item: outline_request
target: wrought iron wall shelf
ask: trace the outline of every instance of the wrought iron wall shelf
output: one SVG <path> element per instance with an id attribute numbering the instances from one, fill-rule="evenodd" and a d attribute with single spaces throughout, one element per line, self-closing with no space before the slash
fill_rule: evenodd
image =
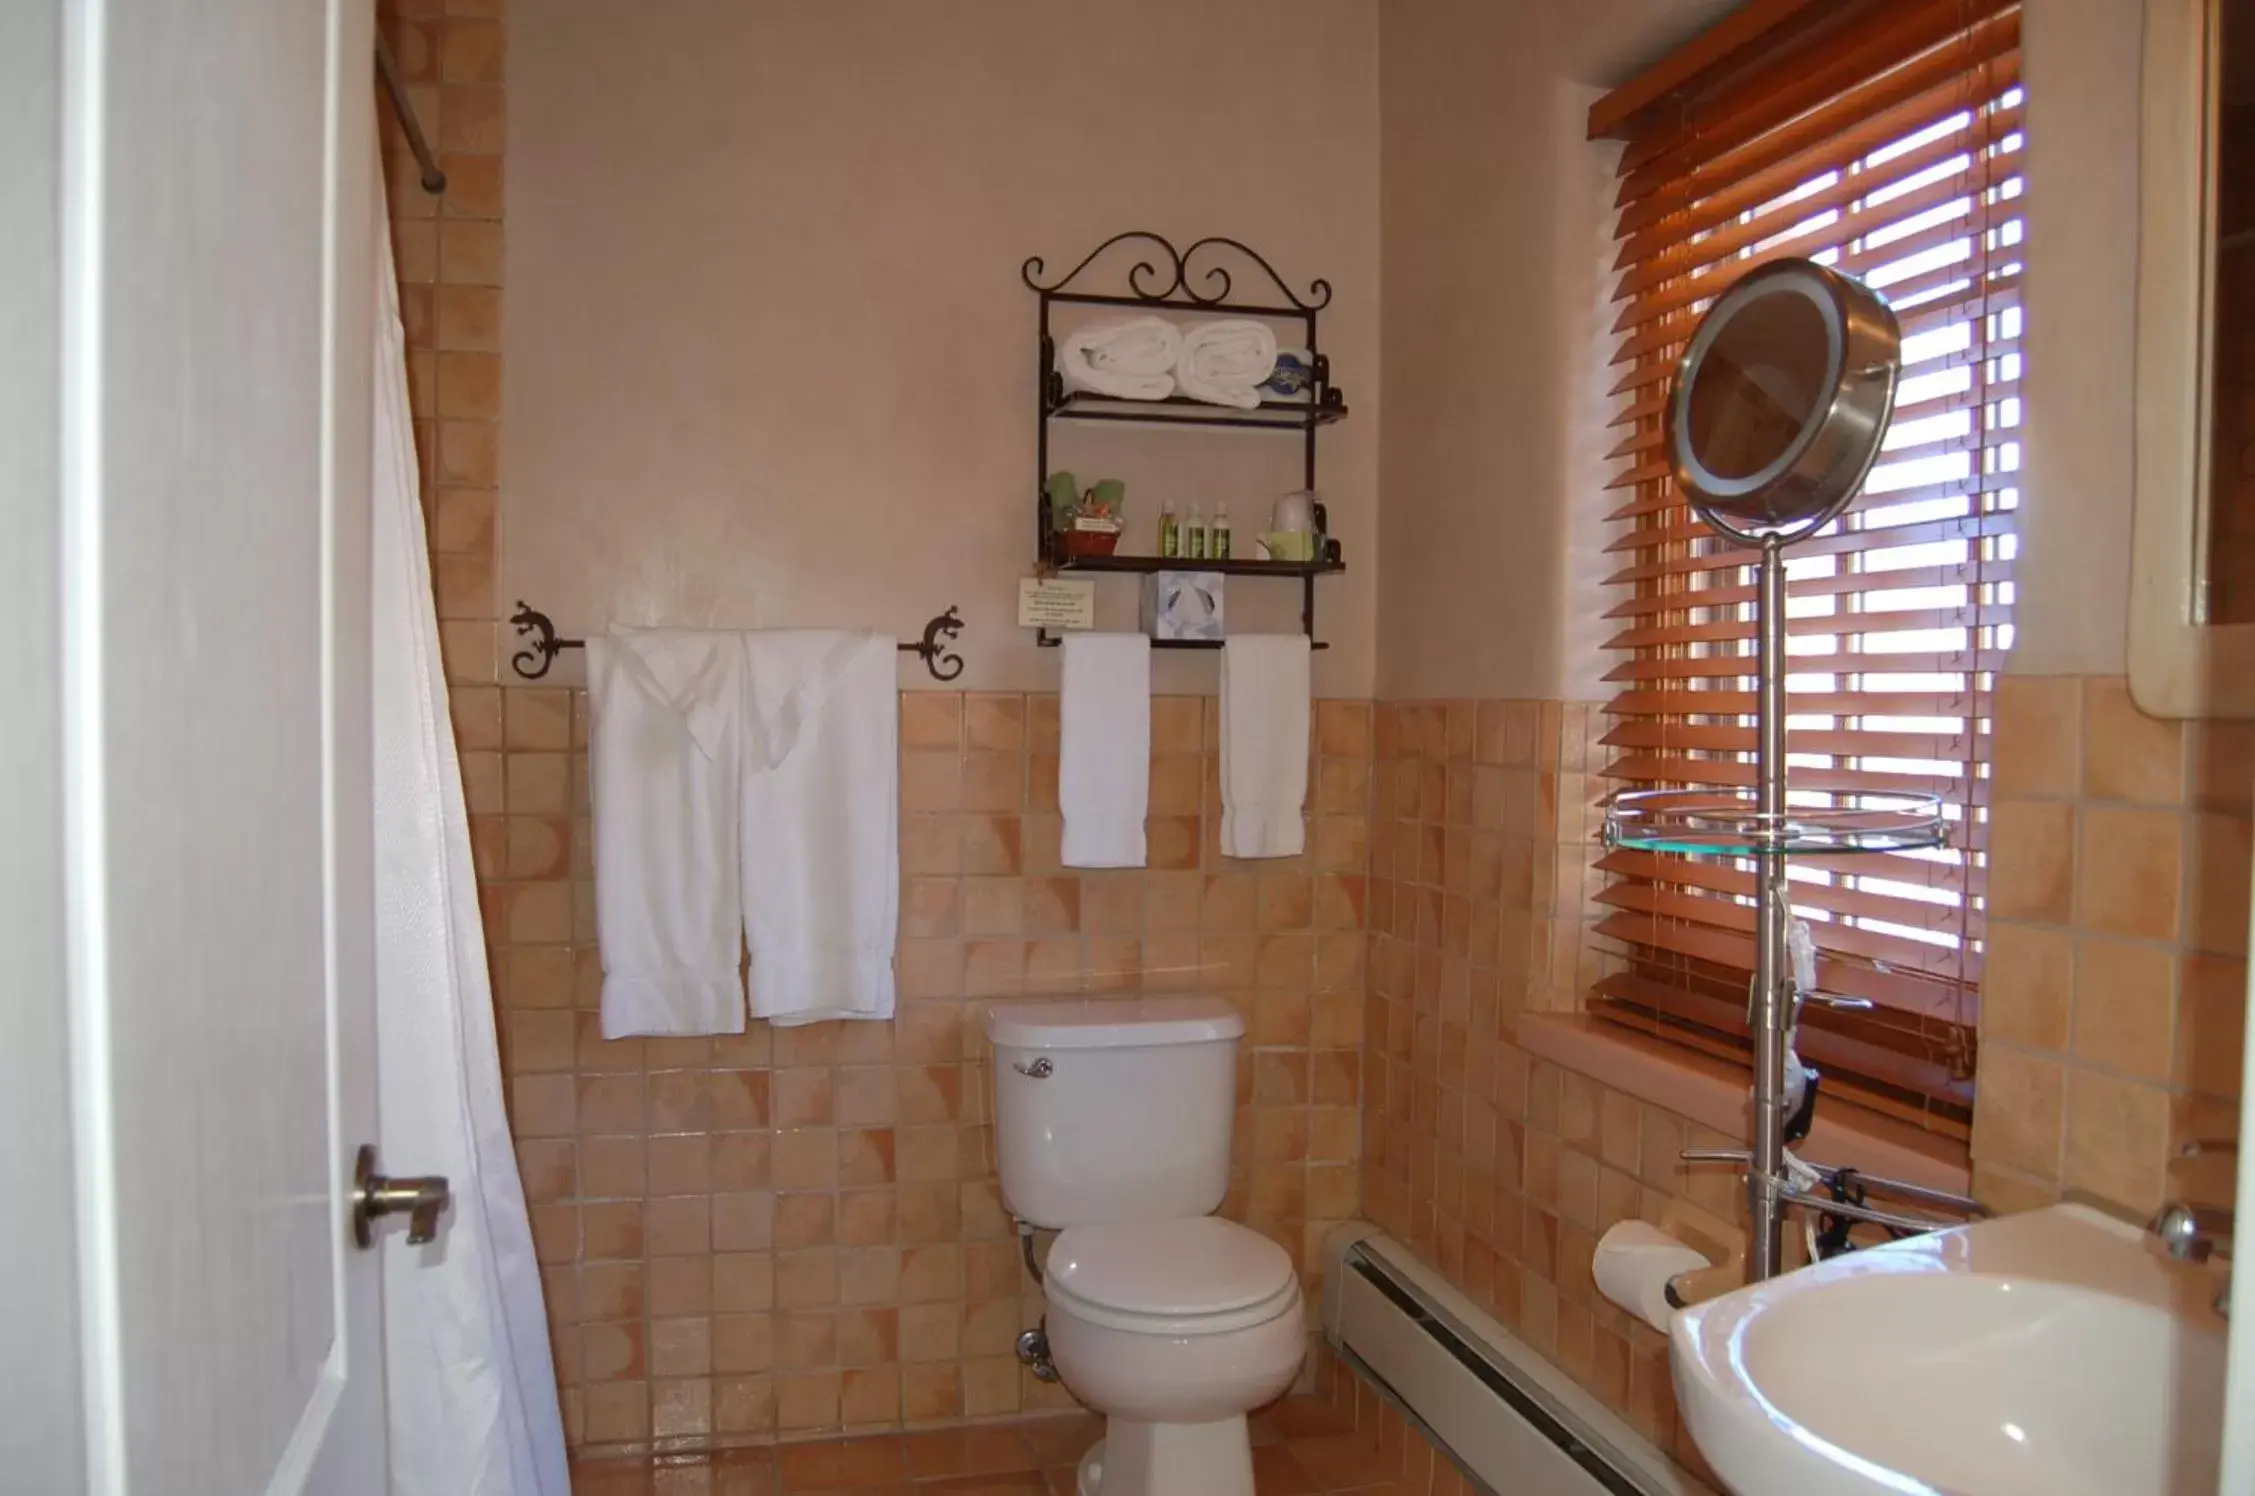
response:
<path id="1" fill-rule="evenodd" d="M 1155 232 L 1131 231 L 1108 238 L 1060 279 L 1044 282 L 1045 262 L 1038 256 L 1024 261 L 1020 278 L 1039 297 L 1039 360 L 1037 375 L 1036 555 L 1044 567 L 1060 572 L 1125 573 L 1189 570 L 1298 579 L 1303 587 L 1302 622 L 1314 650 L 1329 647 L 1314 639 L 1314 578 L 1345 570 L 1336 541 L 1328 541 L 1324 560 L 1301 562 L 1115 556 L 1067 559 L 1060 553 L 1046 492 L 1052 420 L 1164 427 L 1249 429 L 1297 433 L 1303 441 L 1302 487 L 1317 488 L 1317 433 L 1349 414 L 1345 395 L 1331 383 L 1329 358 L 1319 348 L 1319 313 L 1332 299 L 1332 286 L 1320 277 L 1310 283 L 1305 298 L 1294 292 L 1266 259 L 1240 241 L 1215 235 L 1180 249 Z M 1052 317 L 1057 306 L 1112 307 L 1141 311 L 1246 317 L 1299 324 L 1298 339 L 1310 356 L 1310 386 L 1307 400 L 1268 400 L 1251 410 L 1211 404 L 1177 395 L 1154 401 L 1119 399 L 1067 388 L 1056 368 L 1056 340 Z M 1128 244 L 1138 256 L 1125 272 L 1125 293 L 1072 288 L 1107 253 Z M 1240 275 L 1265 275 L 1275 300 L 1237 300 L 1232 262 Z M 1217 648 L 1217 642 L 1155 640 L 1154 648 Z M 1041 629 L 1036 642 L 1054 648 L 1060 639 Z"/>
<path id="2" fill-rule="evenodd" d="M 1344 561 L 1334 560 L 1300 562 L 1237 558 L 1217 560 L 1117 554 L 1106 556 L 1076 558 L 1054 564 L 1058 572 L 1092 572 L 1148 574 L 1164 571 L 1211 572 L 1232 575 L 1308 578 L 1345 571 Z"/>
<path id="3" fill-rule="evenodd" d="M 1206 560 L 1116 554 L 1072 559 L 1052 564 L 1051 570 L 1061 573 L 1152 574 L 1163 571 L 1195 571 L 1240 576 L 1265 576 L 1300 580 L 1303 589 L 1302 630 L 1310 636 L 1310 650 L 1327 650 L 1329 643 L 1314 639 L 1314 585 L 1316 577 L 1345 571 L 1345 564 L 1338 559 L 1304 562 L 1246 559 Z M 1220 649 L 1221 641 L 1152 640 L 1154 649 Z M 1042 628 L 1035 637 L 1038 647 L 1053 648 L 1060 645 L 1062 637 Z"/>
<path id="4" fill-rule="evenodd" d="M 558 636 L 549 617 L 520 600 L 509 620 L 526 646 L 511 657 L 512 668 L 524 680 L 539 680 L 546 676 L 560 651 L 584 649 L 586 640 Z M 898 644 L 898 651 L 918 655 L 936 681 L 952 681 L 962 674 L 966 661 L 950 647 L 965 626 L 955 605 L 928 621 L 920 641 Z"/>
<path id="5" fill-rule="evenodd" d="M 1211 651 L 1223 649 L 1226 641 L 1212 640 L 1152 639 L 1149 646 L 1155 650 L 1194 650 Z M 1042 630 L 1037 633 L 1037 643 L 1041 648 L 1060 648 L 1065 637 Z M 1309 644 L 1310 651 L 1325 651 L 1331 647 L 1327 641 L 1311 640 Z"/>
<path id="6" fill-rule="evenodd" d="M 1349 413 L 1340 391 L 1324 388 L 1328 401 L 1321 405 L 1303 401 L 1265 401 L 1258 407 L 1247 409 L 1219 406 L 1178 395 L 1159 400 L 1136 400 L 1108 397 L 1081 390 L 1064 390 L 1062 378 L 1051 371 L 1051 388 L 1046 392 L 1047 414 L 1055 419 L 1129 424 L 1299 431 L 1336 422 Z M 1319 360 L 1319 374 L 1327 360 Z"/>

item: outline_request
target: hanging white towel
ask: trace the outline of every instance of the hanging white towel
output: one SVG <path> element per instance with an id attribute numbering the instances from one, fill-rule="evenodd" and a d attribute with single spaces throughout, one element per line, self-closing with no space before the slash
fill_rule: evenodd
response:
<path id="1" fill-rule="evenodd" d="M 896 642 L 893 638 L 834 631 L 761 631 L 742 636 L 746 703 L 740 849 L 744 920 L 751 956 L 750 984 L 752 1013 L 783 1027 L 839 1019 L 889 1020 L 895 1009 L 894 949 L 898 922 L 899 871 Z"/>
<path id="2" fill-rule="evenodd" d="M 1261 404 L 1259 386 L 1275 372 L 1278 348 L 1273 330 L 1263 322 L 1246 319 L 1224 319 L 1194 324 L 1182 333 L 1174 380 L 1181 393 L 1202 402 L 1251 409 Z"/>
<path id="3" fill-rule="evenodd" d="M 1064 636 L 1061 673 L 1059 802 L 1063 817 L 1062 860 L 1065 866 L 1099 868 L 1144 867 L 1147 855 L 1145 829 L 1150 767 L 1150 640 L 1140 633 L 1074 633 Z"/>
<path id="4" fill-rule="evenodd" d="M 1174 371 L 1182 340 L 1173 324 L 1153 316 L 1099 320 L 1071 330 L 1060 337 L 1055 357 L 1056 367 L 1069 387 L 1122 399 L 1162 400 L 1175 391 Z"/>
<path id="5" fill-rule="evenodd" d="M 737 633 L 616 628 L 587 642 L 591 714 L 589 756 L 593 804 L 596 922 L 604 970 L 601 1016 L 604 1037 L 741 1033 L 746 1023 L 740 969 L 742 919 L 737 835 L 740 802 L 744 651 Z"/>
<path id="6" fill-rule="evenodd" d="M 1220 843 L 1223 856 L 1242 858 L 1294 857 L 1304 850 L 1305 830 L 1302 812 L 1307 790 L 1312 685 L 1310 647 L 1305 635 L 1232 635 L 1224 644 L 1220 674 L 1222 819 Z"/>

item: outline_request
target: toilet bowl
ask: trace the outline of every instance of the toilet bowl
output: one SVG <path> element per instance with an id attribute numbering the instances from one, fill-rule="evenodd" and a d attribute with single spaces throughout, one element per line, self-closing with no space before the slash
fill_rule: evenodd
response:
<path id="1" fill-rule="evenodd" d="M 1082 1496 L 1254 1496 L 1247 1413 L 1288 1390 L 1305 1352 L 1302 1298 L 1289 1258 L 1282 1248 L 1244 1227 L 1213 1217 L 1102 1223 L 1069 1228 L 1055 1242 L 1045 1283 L 1049 1352 L 1067 1388 L 1108 1418 L 1105 1439 L 1082 1463 Z"/>

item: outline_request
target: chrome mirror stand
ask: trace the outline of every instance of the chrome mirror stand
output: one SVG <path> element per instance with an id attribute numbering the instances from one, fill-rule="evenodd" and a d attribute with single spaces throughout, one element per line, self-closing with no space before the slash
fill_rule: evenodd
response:
<path id="1" fill-rule="evenodd" d="M 1747 1151 L 1686 1152 L 1687 1160 L 1743 1163 L 1747 1172 L 1750 1279 L 1760 1281 L 1783 1271 L 1783 1221 L 1791 1205 L 1901 1230 L 1926 1231 L 1953 1222 L 1832 1198 L 1846 1177 L 1875 1188 L 1882 1182 L 1805 1164 L 1787 1151 L 1812 1120 L 1814 1078 L 1791 1048 L 1800 1002 L 1849 1005 L 1834 994 L 1796 990 L 1786 858 L 1797 854 L 1911 850 L 1942 845 L 1947 829 L 1936 797 L 1856 796 L 1847 805 L 1793 806 L 1787 795 L 1785 549 L 1835 521 L 1853 501 L 1875 462 L 1891 415 L 1900 365 L 1900 327 L 1884 298 L 1850 277 L 1809 261 L 1787 258 L 1744 273 L 1715 299 L 1691 335 L 1662 411 L 1672 480 L 1698 518 L 1725 541 L 1757 550 L 1754 791 L 1652 791 L 1619 795 L 1608 803 L 1604 835 L 1611 847 L 1750 859 L 1756 872 L 1755 966 L 1749 1010 L 1753 1072 L 1752 1136 Z M 1940 1208 L 1979 1211 L 1973 1202 L 1889 1181 L 1885 1192 Z"/>

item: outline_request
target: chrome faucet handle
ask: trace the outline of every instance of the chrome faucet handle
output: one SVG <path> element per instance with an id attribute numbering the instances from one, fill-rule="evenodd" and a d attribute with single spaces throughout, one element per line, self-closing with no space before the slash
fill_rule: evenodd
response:
<path id="1" fill-rule="evenodd" d="M 2217 1246 L 2231 1242 L 2234 1225 L 2233 1212 L 2219 1208 L 2172 1202 L 2154 1217 L 2148 1228 L 2158 1239 L 2169 1256 L 2180 1261 L 2205 1262 Z"/>
<path id="2" fill-rule="evenodd" d="M 1730 1163 L 1745 1165 L 1751 1164 L 1751 1151 L 1743 1148 L 1686 1148 L 1679 1151 L 1678 1161 L 1700 1163 Z"/>
<path id="3" fill-rule="evenodd" d="M 1890 1210 L 1835 1199 L 1828 1195 L 1785 1185 L 1775 1192 L 1777 1198 L 1784 1203 L 1798 1205 L 1821 1214 L 1842 1217 L 1855 1221 L 1880 1225 L 1899 1231 L 1922 1234 L 1950 1229 L 1964 1223 L 1959 1221 Z"/>

